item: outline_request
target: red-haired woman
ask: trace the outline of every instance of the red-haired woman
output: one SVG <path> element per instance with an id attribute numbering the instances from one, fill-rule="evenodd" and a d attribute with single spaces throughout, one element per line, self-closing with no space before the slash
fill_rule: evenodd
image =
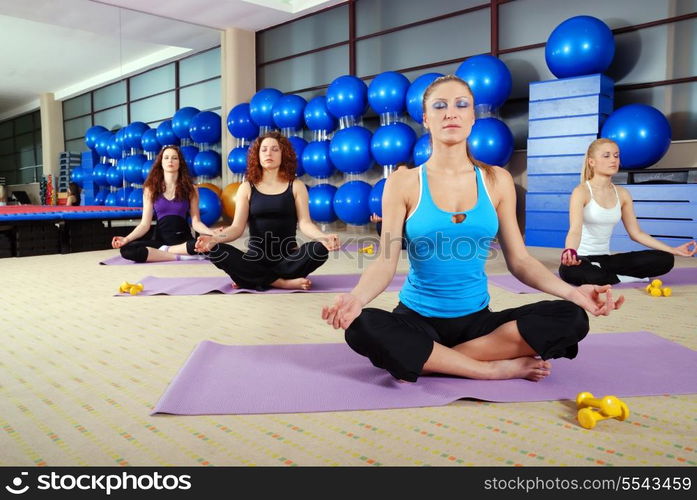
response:
<path id="1" fill-rule="evenodd" d="M 200 236 L 196 243 L 196 251 L 208 254 L 209 260 L 229 275 L 238 287 L 260 290 L 271 288 L 300 289 L 309 289 L 312 282 L 306 277 L 328 260 L 328 252 L 339 249 L 339 240 L 337 234 L 324 234 L 312 221 L 309 214 L 308 192 L 304 184 L 295 178 L 296 156 L 290 142 L 278 132 L 271 132 L 257 138 L 250 148 L 245 182 L 240 185 L 236 195 L 234 220 L 230 226 L 222 229 L 213 236 Z M 234 241 L 242 235 L 249 224 L 249 243 L 247 253 L 224 243 Z M 296 240 L 296 226 L 306 236 L 314 241 L 299 246 Z"/>
<path id="2" fill-rule="evenodd" d="M 214 233 L 201 220 L 198 204 L 199 200 L 198 193 L 192 182 L 183 155 L 177 146 L 166 146 L 158 154 L 143 187 L 143 209 L 141 221 L 127 237 L 115 236 L 112 241 L 112 247 L 119 249 L 123 258 L 140 263 L 148 262 L 197 259 L 202 257 L 196 254 L 194 247 L 196 241 L 192 234 L 192 227 L 197 233 L 210 235 Z M 153 239 L 141 240 L 150 230 L 154 214 L 157 222 Z M 186 220 L 189 214 L 191 218 L 191 228 Z"/>

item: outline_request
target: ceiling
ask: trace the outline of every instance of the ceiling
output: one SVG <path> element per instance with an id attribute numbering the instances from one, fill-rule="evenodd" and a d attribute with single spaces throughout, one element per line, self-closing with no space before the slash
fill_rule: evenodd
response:
<path id="1" fill-rule="evenodd" d="M 0 120 L 39 108 L 39 94 L 54 93 L 57 99 L 65 99 L 160 64 L 220 44 L 220 30 L 235 28 L 257 31 L 345 1 L 341 0 L 41 0 L 0 0 L 0 66 L 3 72 L 0 81 Z"/>

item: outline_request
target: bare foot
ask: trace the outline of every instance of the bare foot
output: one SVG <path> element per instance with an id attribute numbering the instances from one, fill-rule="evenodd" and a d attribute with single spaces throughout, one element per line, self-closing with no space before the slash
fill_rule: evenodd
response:
<path id="1" fill-rule="evenodd" d="M 551 374 L 551 363 L 534 357 L 520 357 L 515 359 L 491 361 L 489 362 L 492 370 L 491 379 L 510 379 L 521 378 L 537 382 Z"/>
<path id="2" fill-rule="evenodd" d="M 286 289 L 293 289 L 308 290 L 311 288 L 312 284 L 310 280 L 306 278 L 286 279 L 279 279 L 270 284 L 272 287 Z"/>

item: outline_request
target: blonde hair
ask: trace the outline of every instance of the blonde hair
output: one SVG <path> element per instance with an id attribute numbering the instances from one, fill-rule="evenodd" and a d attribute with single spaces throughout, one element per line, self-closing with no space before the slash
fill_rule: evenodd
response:
<path id="1" fill-rule="evenodd" d="M 437 78 L 425 89 L 422 101 L 422 108 L 424 115 L 426 112 L 426 102 L 435 88 L 436 87 L 444 83 L 453 81 L 462 84 L 472 96 L 472 107 L 474 107 L 474 95 L 468 83 L 454 74 L 449 74 Z M 469 145 L 466 146 L 467 156 L 470 162 L 484 171 L 487 177 L 493 183 L 495 179 L 494 167 L 488 164 L 475 159 L 470 150 Z M 432 144 L 432 136 L 431 138 L 431 146 Z"/>
<path id="2" fill-rule="evenodd" d="M 582 170 L 581 173 L 581 184 L 593 178 L 594 174 L 593 168 L 590 166 L 589 161 L 592 156 L 596 153 L 597 149 L 606 144 L 613 144 L 618 147 L 617 143 L 610 139 L 604 138 L 600 138 L 595 140 L 590 144 L 584 157 Z"/>

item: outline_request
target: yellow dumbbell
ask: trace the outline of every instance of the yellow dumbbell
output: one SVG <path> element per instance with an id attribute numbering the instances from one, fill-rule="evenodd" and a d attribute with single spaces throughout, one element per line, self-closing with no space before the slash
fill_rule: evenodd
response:
<path id="1" fill-rule="evenodd" d="M 651 282 L 651 286 L 656 288 L 660 288 L 663 284 L 663 282 L 659 279 L 655 279 Z"/>
<path id="2" fill-rule="evenodd" d="M 125 280 L 124 282 L 122 282 L 119 288 L 119 292 L 121 293 L 125 293 L 129 292 L 131 286 L 134 286 Z"/>
<path id="3" fill-rule="evenodd" d="M 672 294 L 672 289 L 669 287 L 664 287 L 662 290 L 662 292 L 663 296 L 668 297 L 670 297 Z"/>
<path id="4" fill-rule="evenodd" d="M 131 295 L 135 295 L 141 292 L 144 288 L 144 287 L 142 283 L 138 283 L 138 284 L 131 285 L 129 292 Z"/>
<path id="5" fill-rule="evenodd" d="M 662 296 L 662 292 L 660 288 L 652 287 L 651 287 L 649 291 L 650 295 L 654 297 L 658 297 Z"/>
<path id="6" fill-rule="evenodd" d="M 371 244 L 369 245 L 359 249 L 359 253 L 363 253 L 371 255 L 374 254 L 375 248 L 373 244 Z"/>
<path id="7" fill-rule="evenodd" d="M 592 393 L 587 392 L 583 392 L 578 394 L 576 401 L 578 410 L 577 418 L 581 426 L 587 429 L 592 429 L 598 421 L 611 418 L 623 421 L 629 417 L 629 410 L 626 404 L 615 396 L 606 396 L 602 398 L 595 398 Z"/>

